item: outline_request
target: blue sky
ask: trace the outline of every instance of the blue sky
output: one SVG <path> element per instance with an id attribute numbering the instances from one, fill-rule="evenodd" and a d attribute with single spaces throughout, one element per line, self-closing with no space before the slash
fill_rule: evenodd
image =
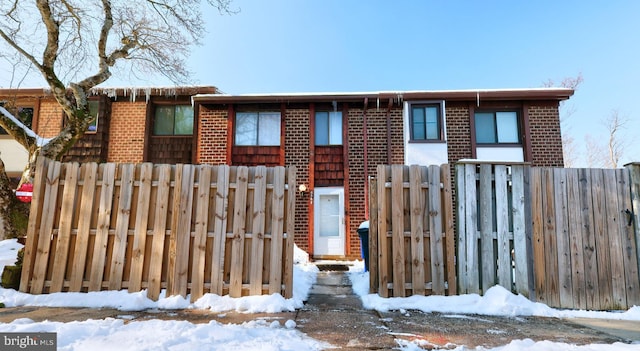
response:
<path id="1" fill-rule="evenodd" d="M 576 111 L 569 119 L 567 132 L 581 145 L 587 132 L 602 141 L 607 136 L 601 121 L 615 109 L 631 120 L 625 133 L 630 144 L 622 162 L 640 161 L 640 146 L 632 144 L 632 131 L 640 129 L 636 94 L 640 93 L 640 2 L 636 1 L 388 1 L 323 0 L 319 1 L 269 0 L 234 0 L 233 5 L 241 11 L 234 15 L 219 15 L 215 9 L 205 8 L 208 33 L 200 47 L 194 48 L 189 64 L 198 83 L 217 86 L 224 92 L 234 94 L 253 93 L 472 89 L 541 87 L 549 78 L 557 82 L 567 77 L 583 74 L 584 82 L 567 105 Z M 578 150 L 584 153 L 584 146 L 578 145 Z"/>
<path id="2" fill-rule="evenodd" d="M 635 142 L 635 134 L 640 128 L 640 108 L 637 104 L 640 80 L 640 1 L 632 0 L 597 1 L 593 0 L 449 0 L 233 0 L 232 7 L 241 10 L 235 15 L 222 15 L 209 5 L 203 7 L 208 32 L 200 46 L 193 48 L 188 64 L 196 84 L 213 85 L 230 94 L 309 92 L 335 92 L 523 88 L 541 87 L 549 79 L 559 82 L 564 78 L 582 74 L 584 81 L 576 93 L 565 105 L 565 110 L 575 110 L 562 133 L 573 136 L 578 145 L 579 160 L 585 159 L 584 137 L 588 134 L 604 142 L 608 133 L 601 122 L 615 110 L 630 120 L 623 133 L 628 145 L 620 164 L 640 160 L 640 143 Z M 170 82 L 157 77 L 135 82 L 113 76 L 104 86 L 168 86 Z M 0 67 L 0 86 L 6 85 L 6 71 Z M 586 166 L 584 160 L 575 166 Z"/>

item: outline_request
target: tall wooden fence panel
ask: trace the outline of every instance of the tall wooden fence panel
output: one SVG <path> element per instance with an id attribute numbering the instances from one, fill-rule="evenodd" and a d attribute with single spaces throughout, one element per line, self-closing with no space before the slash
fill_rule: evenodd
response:
<path id="1" fill-rule="evenodd" d="M 190 295 L 194 301 L 205 293 L 228 294 L 234 297 L 276 293 L 292 297 L 293 263 L 293 239 L 295 204 L 296 168 L 232 167 L 227 166 L 130 164 L 62 163 L 40 158 L 38 162 L 20 287 L 21 291 L 35 294 L 65 291 L 89 291 L 129 289 L 130 293 L 146 289 L 149 298 L 157 299 L 162 289 L 166 289 L 168 295 Z"/>
<path id="2" fill-rule="evenodd" d="M 529 165 L 523 164 L 457 163 L 456 169 L 457 223 L 457 259 L 459 289 L 461 293 L 480 293 L 497 284 L 511 291 L 530 296 L 530 264 L 527 252 L 531 250 L 531 237 L 526 225 L 528 206 L 525 182 L 528 176 Z"/>
<path id="3" fill-rule="evenodd" d="M 637 246 L 633 220 L 630 177 L 628 169 L 586 169 L 532 168 L 531 173 L 534 276 L 537 300 L 552 306 L 596 310 L 625 309 L 640 303 Z"/>
<path id="4" fill-rule="evenodd" d="M 378 166 L 376 179 L 370 183 L 371 198 L 370 207 L 370 255 L 372 263 L 370 269 L 370 287 L 384 297 L 400 297 L 417 294 L 456 295 L 454 232 L 450 173 L 448 166 L 394 166 Z"/>
<path id="5" fill-rule="evenodd" d="M 640 209 L 640 165 L 630 165 L 625 169 L 575 169 L 530 167 L 525 164 L 502 165 L 477 162 L 464 162 L 456 165 L 458 280 L 461 293 L 481 293 L 496 284 L 554 307 L 600 310 L 623 309 L 640 304 L 638 213 Z"/>

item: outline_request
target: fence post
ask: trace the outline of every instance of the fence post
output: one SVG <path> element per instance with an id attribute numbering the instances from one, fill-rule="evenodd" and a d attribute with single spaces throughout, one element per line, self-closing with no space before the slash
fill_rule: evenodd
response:
<path id="1" fill-rule="evenodd" d="M 632 204 L 631 214 L 634 226 L 633 225 L 634 234 L 636 242 L 636 252 L 638 264 L 638 270 L 640 273 L 640 216 L 637 215 L 640 213 L 640 163 L 636 162 L 625 165 L 625 168 L 629 171 L 630 177 L 631 198 Z"/>
<path id="2" fill-rule="evenodd" d="M 378 292 L 379 277 L 378 272 L 379 263 L 378 250 L 378 190 L 378 182 L 376 178 L 369 178 L 369 203 L 370 201 L 369 209 L 370 213 L 369 217 L 370 221 L 369 232 L 369 272 L 370 276 L 369 283 L 369 292 L 374 293 Z"/>

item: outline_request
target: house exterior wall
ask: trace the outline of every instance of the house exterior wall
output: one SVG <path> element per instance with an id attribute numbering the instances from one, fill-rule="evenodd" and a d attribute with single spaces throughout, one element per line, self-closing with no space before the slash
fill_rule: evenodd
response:
<path id="1" fill-rule="evenodd" d="M 135 163 L 144 161 L 144 156 L 145 138 L 146 134 L 147 104 L 144 102 L 117 101 L 112 103 L 111 116 L 111 121 L 109 135 L 108 162 Z"/>
<path id="2" fill-rule="evenodd" d="M 549 103 L 537 105 L 531 105 L 528 110 L 530 127 L 530 135 L 532 154 L 532 159 L 531 161 L 534 166 L 549 167 L 564 167 L 560 121 L 557 101 L 556 103 L 549 102 Z"/>
<path id="3" fill-rule="evenodd" d="M 197 134 L 198 141 L 197 146 L 196 159 L 197 163 L 214 165 L 227 164 L 227 139 L 229 135 L 228 129 L 228 110 L 224 107 L 220 106 L 215 108 L 209 106 L 199 105 L 199 115 L 196 119 L 199 124 Z"/>

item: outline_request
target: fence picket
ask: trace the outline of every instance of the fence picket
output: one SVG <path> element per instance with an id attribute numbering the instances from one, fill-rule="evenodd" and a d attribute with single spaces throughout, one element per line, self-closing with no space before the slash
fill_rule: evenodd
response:
<path id="1" fill-rule="evenodd" d="M 206 253 L 206 247 L 208 223 L 209 201 L 210 195 L 212 170 L 210 166 L 197 166 L 197 177 L 198 191 L 196 197 L 197 201 L 196 206 L 195 231 L 193 242 L 192 258 L 191 297 L 191 301 L 194 302 L 202 296 L 204 292 L 204 277 Z"/>
<path id="2" fill-rule="evenodd" d="M 193 201 L 194 175 L 194 165 L 178 164 L 175 168 L 175 179 L 174 196 L 172 205 L 171 232 L 169 239 L 169 251 L 167 285 L 167 296 L 177 295 L 186 296 L 187 290 L 189 260 L 189 250 L 191 235 L 191 221 Z"/>
<path id="3" fill-rule="evenodd" d="M 101 190 L 99 204 L 98 221 L 92 259 L 88 291 L 101 291 L 105 267 L 106 254 L 111 217 L 114 187 L 115 187 L 115 176 L 116 164 L 111 163 L 100 166 L 101 186 Z"/>
<path id="4" fill-rule="evenodd" d="M 73 259 L 71 266 L 71 271 L 69 287 L 69 292 L 77 292 L 81 291 L 83 285 L 85 269 L 87 262 L 87 253 L 90 233 L 91 221 L 91 215 L 94 209 L 94 195 L 97 179 L 98 163 L 89 163 L 82 166 L 83 181 L 81 199 L 79 206 L 79 220 Z"/>
<path id="5" fill-rule="evenodd" d="M 265 166 L 258 166 L 255 170 L 254 191 L 253 206 L 253 223 L 251 245 L 250 268 L 249 266 L 250 295 L 258 295 L 262 294 L 262 280 L 265 233 L 266 187 L 267 179 L 267 171 Z"/>
<path id="6" fill-rule="evenodd" d="M 132 252 L 130 274 L 128 292 L 136 292 L 141 290 L 141 286 L 146 248 L 148 223 L 150 210 L 151 206 L 150 201 L 150 197 L 152 185 L 153 171 L 153 164 L 149 163 L 142 163 L 139 168 L 140 173 L 139 176 L 138 197 L 136 205 L 137 209 Z"/>
<path id="7" fill-rule="evenodd" d="M 395 297 L 405 297 L 405 252 L 404 229 L 404 203 L 403 199 L 404 191 L 404 184 L 403 175 L 404 167 L 399 165 L 391 165 L 391 177 L 392 181 L 391 190 L 391 205 L 392 242 L 393 272 L 393 293 Z"/>
<path id="8" fill-rule="evenodd" d="M 388 166 L 380 165 L 377 168 L 378 190 L 379 201 L 378 214 L 378 239 L 380 251 L 379 252 L 379 286 L 378 290 L 380 295 L 383 297 L 389 297 L 389 293 L 388 284 L 390 276 L 389 269 L 389 251 L 390 247 L 387 234 L 388 234 L 388 224 L 390 223 L 390 219 L 388 216 L 388 201 L 391 201 L 386 187 L 387 177 L 387 172 Z"/>
<path id="9" fill-rule="evenodd" d="M 476 168 L 475 164 L 465 164 L 465 214 L 466 218 L 465 221 L 466 225 L 465 229 L 466 249 L 466 266 L 465 270 L 467 275 L 467 293 L 480 293 L 480 276 L 479 271 L 480 261 L 479 263 L 477 226 L 478 216 L 477 207 Z"/>
<path id="10" fill-rule="evenodd" d="M 223 296 L 224 278 L 225 246 L 228 213 L 228 203 L 230 176 L 230 168 L 226 165 L 218 166 L 218 172 L 216 184 L 215 211 L 212 255 L 211 282 L 211 293 Z"/>
<path id="11" fill-rule="evenodd" d="M 496 165 L 494 170 L 495 186 L 496 220 L 497 241 L 498 271 L 498 284 L 511 292 L 513 284 L 512 273 L 512 262 L 509 227 L 509 204 L 507 186 L 507 167 L 504 165 Z"/>
<path id="12" fill-rule="evenodd" d="M 545 271 L 555 272 L 559 272 L 558 265 L 557 234 L 556 229 L 556 211 L 554 199 L 555 195 L 553 176 L 553 170 L 550 168 L 542 168 L 542 206 L 543 220 L 542 227 L 544 238 L 544 247 Z M 547 301 L 550 305 L 558 306 L 560 301 L 558 285 L 559 285 L 559 275 L 545 273 L 545 281 Z"/>
<path id="13" fill-rule="evenodd" d="M 161 290 L 162 276 L 163 268 L 166 268 L 164 257 L 167 222 L 169 207 L 169 199 L 171 184 L 171 166 L 167 165 L 158 165 L 156 168 L 158 183 L 156 193 L 156 201 L 154 205 L 155 211 L 154 216 L 152 244 L 149 268 L 148 289 L 147 295 L 150 299 L 157 300 Z"/>
<path id="14" fill-rule="evenodd" d="M 119 201 L 117 209 L 116 218 L 115 238 L 110 269 L 108 290 L 120 290 L 122 286 L 123 271 L 125 263 L 125 256 L 127 245 L 129 222 L 131 210 L 133 191 L 133 184 L 135 169 L 135 164 L 122 164 L 121 168 L 120 193 Z"/>
<path id="15" fill-rule="evenodd" d="M 525 165 L 512 165 L 512 192 L 513 234 L 513 244 L 515 268 L 514 272 L 515 290 L 516 293 L 529 297 L 530 293 L 529 289 L 527 253 L 527 244 L 525 218 L 525 188 L 524 179 Z"/>
<path id="16" fill-rule="evenodd" d="M 285 239 L 284 264 L 283 272 L 284 290 L 284 297 L 289 298 L 293 297 L 293 266 L 295 222 L 295 206 L 296 200 L 297 178 L 296 176 L 297 172 L 297 167 L 289 167 L 286 195 L 287 202 L 286 203 L 286 224 L 287 234 Z"/>
<path id="17" fill-rule="evenodd" d="M 78 180 L 79 164 L 74 162 L 65 166 L 65 175 L 64 188 L 62 196 L 62 203 L 60 217 L 59 230 L 57 238 L 55 256 L 52 271 L 51 285 L 49 291 L 52 292 L 58 292 L 62 291 L 67 270 L 67 263 L 71 240 L 71 231 L 76 198 L 76 192 Z"/>
<path id="18" fill-rule="evenodd" d="M 444 214 L 442 207 L 440 181 L 440 167 L 431 165 L 428 169 L 429 171 L 429 197 L 428 202 L 430 230 L 431 259 L 432 293 L 443 296 L 445 292 L 445 288 L 444 261 L 445 263 L 443 244 L 443 223 L 442 219 Z"/>
<path id="19" fill-rule="evenodd" d="M 232 257 L 230 271 L 230 282 L 229 295 L 232 297 L 242 297 L 244 253 L 244 246 L 246 230 L 245 226 L 248 183 L 248 167 L 241 166 L 237 168 L 236 184 L 236 188 L 234 206 L 233 231 L 233 235 L 231 253 Z"/>
<path id="20" fill-rule="evenodd" d="M 286 175 L 284 167 L 275 167 L 273 178 L 273 189 L 271 201 L 272 203 L 272 215 L 271 240 L 269 270 L 269 294 L 281 293 L 282 276 L 280 267 L 283 247 L 283 240 L 285 216 L 285 179 Z"/>
<path id="21" fill-rule="evenodd" d="M 582 224 L 581 223 L 580 194 L 578 173 L 578 169 L 567 169 L 567 183 L 568 203 L 574 205 L 569 208 L 567 218 L 569 222 L 570 242 L 572 255 L 571 256 L 571 264 L 573 275 L 572 277 L 574 305 L 578 308 L 585 309 L 587 305 L 586 300 L 585 277 L 585 272 L 583 254 L 584 249 L 581 231 Z"/>
<path id="22" fill-rule="evenodd" d="M 618 210 L 623 220 L 618 221 L 621 235 L 623 242 L 623 249 L 622 253 L 624 260 L 626 289 L 627 295 L 627 302 L 628 306 L 640 305 L 639 273 L 638 268 L 637 245 L 635 238 L 633 223 L 629 226 L 629 221 L 623 213 L 627 210 L 631 208 L 630 179 L 629 173 L 621 169 L 616 169 L 616 174 L 618 190 Z"/>
<path id="23" fill-rule="evenodd" d="M 604 309 L 611 308 L 613 292 L 612 289 L 612 282 L 611 261 L 608 254 L 610 245 L 609 240 L 609 233 L 604 229 L 607 227 L 606 208 L 607 200 L 605 200 L 604 179 L 604 174 L 607 171 L 603 169 L 591 169 L 591 175 L 592 185 L 591 189 L 593 198 L 593 209 L 592 213 L 594 226 L 593 230 L 595 242 L 597 273 L 597 288 L 599 299 L 597 302 L 597 309 Z M 616 203 L 615 199 L 611 203 Z M 615 231 L 610 234 L 614 235 Z"/>
<path id="24" fill-rule="evenodd" d="M 444 221 L 443 225 L 444 229 L 444 237 L 446 241 L 445 246 L 446 251 L 445 258 L 444 267 L 446 271 L 447 289 L 447 295 L 456 295 L 457 291 L 455 255 L 455 228 L 453 202 L 453 197 L 451 183 L 451 178 L 450 169 L 448 164 L 444 164 L 440 166 L 441 173 L 440 176 L 440 180 L 443 184 L 443 193 L 442 198 L 443 209 L 442 207 Z"/>
<path id="25" fill-rule="evenodd" d="M 479 191 L 479 197 L 478 201 L 480 206 L 479 212 L 480 220 L 481 259 L 482 275 L 481 289 L 485 292 L 496 283 L 496 259 L 494 251 L 493 221 L 492 190 L 492 165 L 484 163 L 480 165 Z"/>
<path id="26" fill-rule="evenodd" d="M 569 234 L 568 217 L 567 213 L 568 209 L 566 178 L 566 173 L 563 169 L 555 168 L 553 174 L 554 201 L 556 205 L 555 217 L 556 229 L 555 233 L 557 246 L 558 258 L 558 271 L 559 307 L 569 307 L 573 305 L 573 290 L 571 260 L 571 246 Z"/>
<path id="27" fill-rule="evenodd" d="M 425 215 L 426 204 L 424 198 L 424 193 L 422 189 L 422 178 L 421 167 L 414 165 L 409 168 L 410 203 L 411 237 L 411 261 L 412 283 L 412 293 L 418 295 L 424 295 L 426 286 L 424 266 L 425 262 L 424 251 L 424 245 L 423 241 L 424 235 L 423 220 Z M 431 243 L 433 246 L 433 232 L 431 232 Z M 431 189 L 427 192 L 431 194 Z"/>

